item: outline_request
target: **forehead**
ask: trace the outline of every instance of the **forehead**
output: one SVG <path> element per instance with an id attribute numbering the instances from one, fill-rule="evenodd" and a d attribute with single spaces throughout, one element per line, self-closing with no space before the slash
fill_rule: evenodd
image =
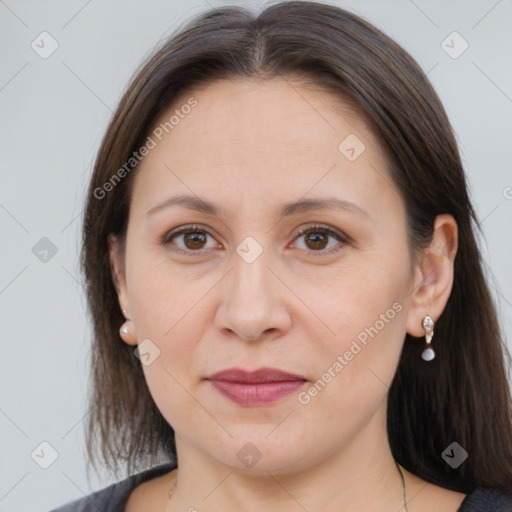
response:
<path id="1" fill-rule="evenodd" d="M 194 145 L 201 147 L 205 144 L 212 146 L 218 151 L 225 149 L 234 150 L 233 142 L 252 144 L 251 149 L 261 153 L 267 153 L 271 150 L 276 151 L 307 152 L 313 150 L 328 152 L 337 151 L 338 143 L 350 134 L 357 134 L 373 145 L 377 145 L 377 141 L 362 118 L 341 96 L 301 82 L 284 79 L 261 80 L 253 79 L 236 79 L 232 80 L 218 80 L 206 85 L 192 89 L 181 95 L 168 110 L 162 113 L 154 126 L 162 126 L 176 113 L 183 109 L 191 112 L 178 119 L 174 116 L 175 121 L 179 121 L 164 137 L 172 132 L 175 143 L 190 142 L 191 129 L 195 136 Z M 185 108 L 191 97 L 198 103 L 193 109 Z M 263 140 L 267 145 L 257 144 Z"/>
<path id="2" fill-rule="evenodd" d="M 327 193 L 341 187 L 349 194 L 359 193 L 367 196 L 376 187 L 389 187 L 386 159 L 376 138 L 361 116 L 334 94 L 297 82 L 280 79 L 262 80 L 219 80 L 204 86 L 191 89 L 184 93 L 157 120 L 150 134 L 157 144 L 143 160 L 136 177 L 138 192 L 151 196 L 151 201 L 158 201 L 172 191 L 192 192 L 202 197 L 211 197 L 211 193 L 228 189 L 239 198 L 269 200 L 276 195 L 302 196 L 312 190 Z"/>

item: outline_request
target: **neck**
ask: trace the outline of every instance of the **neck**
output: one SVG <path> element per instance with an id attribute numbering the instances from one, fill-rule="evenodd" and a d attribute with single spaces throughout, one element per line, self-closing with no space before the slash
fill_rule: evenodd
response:
<path id="1" fill-rule="evenodd" d="M 191 445 L 184 439 L 177 436 L 179 482 L 167 510 L 187 509 L 195 507 L 228 512 L 243 510 L 249 512 L 265 509 L 280 512 L 307 510 L 312 512 L 328 510 L 346 511 L 359 510 L 401 510 L 403 494 L 402 479 L 390 450 L 385 427 L 385 410 L 379 413 L 346 445 L 316 461 L 310 456 L 311 464 L 299 463 L 285 469 L 254 465 L 252 470 L 244 471 L 219 463 Z M 407 485 L 407 472 L 403 471 Z"/>

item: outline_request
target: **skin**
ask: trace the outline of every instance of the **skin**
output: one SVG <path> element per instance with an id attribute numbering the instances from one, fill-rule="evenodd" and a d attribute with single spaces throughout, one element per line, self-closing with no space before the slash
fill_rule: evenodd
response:
<path id="1" fill-rule="evenodd" d="M 446 304 L 453 283 L 453 263 L 457 248 L 457 225 L 449 214 L 437 217 L 433 243 L 414 258 L 407 239 L 405 205 L 389 176 L 383 151 L 364 121 L 334 96 L 294 81 L 277 79 L 269 81 L 221 81 L 190 91 L 156 122 L 163 121 L 192 95 L 199 103 L 144 159 L 134 178 L 125 253 L 114 236 L 110 238 L 111 264 L 120 304 L 129 319 L 123 340 L 132 346 L 148 338 L 160 351 L 159 357 L 143 368 L 148 387 L 160 411 L 176 432 L 180 480 L 170 502 L 167 495 L 177 476 L 175 471 L 136 487 L 125 510 L 262 511 L 398 511 L 402 503 L 402 484 L 386 438 L 387 391 L 395 373 L 406 332 L 423 338 L 422 318 L 427 314 L 438 320 Z M 395 303 L 400 309 L 308 404 L 300 403 L 298 391 L 266 407 L 240 407 L 219 394 L 204 377 L 233 366 L 250 371 L 265 365 L 304 375 L 310 382 L 298 390 L 303 393 L 327 371 L 366 327 L 373 326 Z M 465 495 L 434 486 L 404 470 L 409 512 L 434 510 L 456 511 Z M 347 210 L 311 210 L 285 217 L 279 214 L 282 204 L 313 198 L 334 197 L 355 203 L 367 213 Z M 214 203 L 220 208 L 215 216 L 174 205 L 148 215 L 150 209 L 175 194 L 189 194 Z M 321 244 L 296 230 L 316 224 L 331 228 L 350 237 L 344 242 L 330 236 Z M 349 161 L 337 148 L 349 134 L 355 134 L 366 146 L 357 160 Z M 176 228 L 195 224 L 208 233 L 203 241 L 181 235 L 161 244 L 160 239 Z M 235 250 L 250 235 L 264 251 L 249 264 Z M 245 466 L 236 453 L 250 441 L 262 456 L 251 469 Z"/>

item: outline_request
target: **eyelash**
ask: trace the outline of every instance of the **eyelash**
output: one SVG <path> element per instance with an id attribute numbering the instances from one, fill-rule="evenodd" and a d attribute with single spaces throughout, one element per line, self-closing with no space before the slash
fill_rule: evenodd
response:
<path id="1" fill-rule="evenodd" d="M 299 229 L 295 238 L 298 238 L 311 232 L 316 233 L 320 233 L 328 235 L 334 238 L 343 245 L 344 245 L 350 242 L 349 237 L 329 227 L 318 225 L 314 225 L 306 228 Z M 160 241 L 163 246 L 166 246 L 170 244 L 171 240 L 181 235 L 184 235 L 192 233 L 202 233 L 211 236 L 209 232 L 196 225 L 194 225 L 166 233 L 161 239 Z M 191 250 L 184 250 L 178 247 L 173 247 L 171 250 L 175 252 L 189 256 L 200 256 L 209 249 Z M 334 249 L 332 248 L 327 250 L 323 249 L 318 251 L 307 251 L 308 255 L 319 256 L 325 256 L 340 251 L 341 248 Z"/>

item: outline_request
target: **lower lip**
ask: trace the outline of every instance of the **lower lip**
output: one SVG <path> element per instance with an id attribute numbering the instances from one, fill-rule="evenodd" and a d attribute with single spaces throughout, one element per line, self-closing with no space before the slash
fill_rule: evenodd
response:
<path id="1" fill-rule="evenodd" d="M 268 405 L 294 392 L 304 385 L 305 381 L 301 380 L 285 381 L 276 381 L 261 383 L 245 383 L 217 380 L 210 380 L 213 387 L 222 395 L 239 405 L 250 406 Z"/>

